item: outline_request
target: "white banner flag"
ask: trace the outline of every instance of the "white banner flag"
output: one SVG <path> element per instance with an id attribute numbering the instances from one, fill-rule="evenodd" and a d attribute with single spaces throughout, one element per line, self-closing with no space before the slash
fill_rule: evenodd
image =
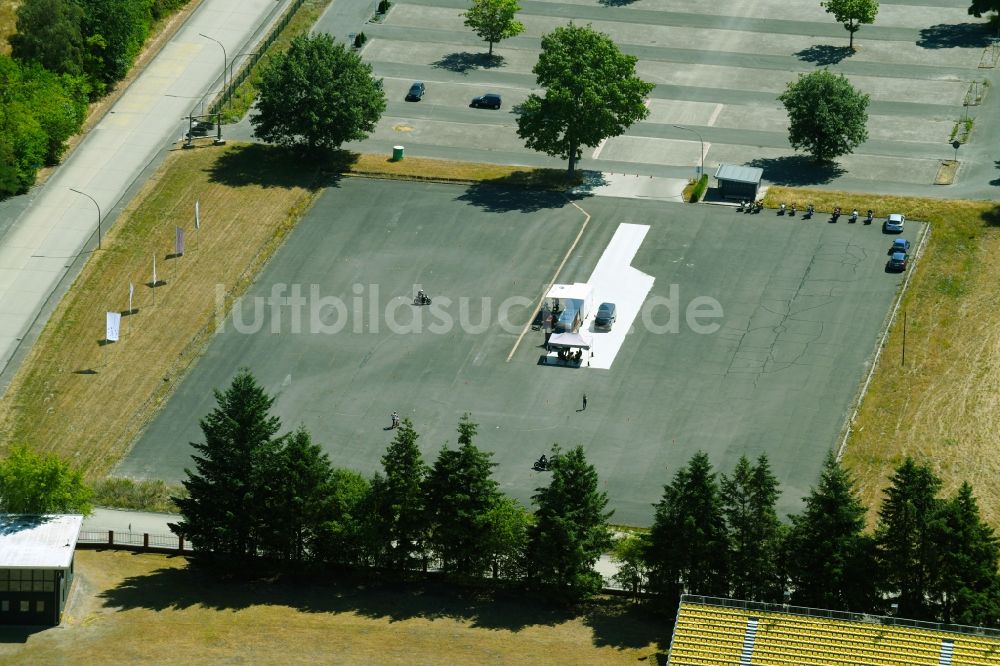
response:
<path id="1" fill-rule="evenodd" d="M 175 227 L 175 254 L 178 256 L 182 256 L 184 252 L 184 230 L 180 227 Z"/>
<path id="2" fill-rule="evenodd" d="M 134 285 L 131 281 L 129 284 L 129 304 L 128 311 L 130 314 L 133 310 L 133 305 Z"/>
<path id="3" fill-rule="evenodd" d="M 152 285 L 155 287 L 158 283 L 156 269 L 156 264 L 155 253 L 153 256 L 153 264 L 152 281 Z"/>
<path id="4" fill-rule="evenodd" d="M 195 229 L 198 230 L 200 229 L 200 201 L 196 200 L 195 207 Z"/>
<path id="5" fill-rule="evenodd" d="M 111 341 L 118 341 L 120 328 L 121 314 L 117 312 L 106 312 L 106 340 Z"/>

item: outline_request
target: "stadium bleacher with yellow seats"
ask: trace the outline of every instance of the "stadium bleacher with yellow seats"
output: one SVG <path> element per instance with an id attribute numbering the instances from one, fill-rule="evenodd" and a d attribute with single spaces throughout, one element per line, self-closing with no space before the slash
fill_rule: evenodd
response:
<path id="1" fill-rule="evenodd" d="M 760 610 L 761 604 L 751 604 L 749 609 L 740 607 L 744 603 L 736 600 L 714 600 L 709 604 L 704 597 L 695 597 L 696 602 L 685 596 L 680 603 L 667 663 L 674 666 L 1000 666 L 1000 632 L 982 631 L 986 635 L 888 624 L 892 619 L 866 615 L 864 621 L 821 617 L 823 610 L 807 614 L 799 612 L 783 612 L 779 605 Z"/>

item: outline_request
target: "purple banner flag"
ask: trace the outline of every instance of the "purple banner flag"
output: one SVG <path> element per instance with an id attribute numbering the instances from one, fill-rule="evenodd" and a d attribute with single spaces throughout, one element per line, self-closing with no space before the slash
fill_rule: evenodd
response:
<path id="1" fill-rule="evenodd" d="M 176 227 L 175 250 L 175 254 L 179 256 L 183 255 L 184 251 L 184 230 L 180 227 Z"/>

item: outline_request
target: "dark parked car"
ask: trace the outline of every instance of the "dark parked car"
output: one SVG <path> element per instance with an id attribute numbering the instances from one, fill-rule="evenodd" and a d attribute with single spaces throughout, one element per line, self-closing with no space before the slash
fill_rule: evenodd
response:
<path id="1" fill-rule="evenodd" d="M 894 240 L 888 254 L 893 254 L 899 252 L 903 253 L 908 254 L 910 247 L 910 242 L 905 239 L 899 238 Z"/>
<path id="2" fill-rule="evenodd" d="M 420 101 L 425 93 L 425 84 L 420 81 L 416 81 L 411 86 L 405 98 L 406 101 Z"/>
<path id="3" fill-rule="evenodd" d="M 191 130 L 185 134 L 186 138 L 203 137 L 207 136 L 209 132 L 215 129 L 214 123 L 210 121 L 197 121 L 191 125 Z"/>
<path id="4" fill-rule="evenodd" d="M 903 252 L 894 252 L 891 256 L 887 264 L 886 269 L 887 271 L 900 272 L 905 271 L 908 263 L 908 255 Z"/>
<path id="5" fill-rule="evenodd" d="M 483 108 L 500 109 L 502 103 L 500 95 L 495 93 L 487 93 L 487 94 L 474 98 L 470 104 L 470 107 L 477 108 Z"/>
<path id="6" fill-rule="evenodd" d="M 606 303 L 601 304 L 595 317 L 595 328 L 610 330 L 616 319 L 616 307 L 614 303 Z"/>

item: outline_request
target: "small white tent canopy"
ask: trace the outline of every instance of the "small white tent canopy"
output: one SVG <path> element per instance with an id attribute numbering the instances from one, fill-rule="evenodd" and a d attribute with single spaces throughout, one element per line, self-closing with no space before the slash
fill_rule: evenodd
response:
<path id="1" fill-rule="evenodd" d="M 590 336 L 581 332 L 575 333 L 568 332 L 551 335 L 547 344 L 550 348 L 580 348 L 590 350 L 592 343 Z"/>

